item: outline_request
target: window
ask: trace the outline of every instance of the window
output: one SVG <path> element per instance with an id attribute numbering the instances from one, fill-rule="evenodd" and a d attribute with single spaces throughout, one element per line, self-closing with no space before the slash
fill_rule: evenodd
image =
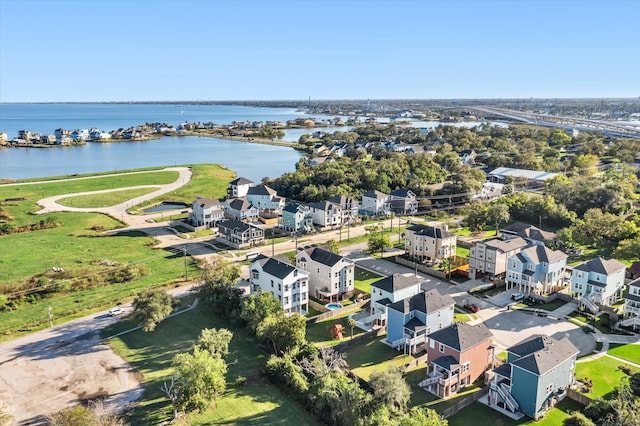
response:
<path id="1" fill-rule="evenodd" d="M 469 371 L 470 367 L 470 362 L 465 362 L 462 367 L 462 372 L 466 372 Z"/>
<path id="2" fill-rule="evenodd" d="M 546 387 L 545 392 L 546 393 L 548 394 L 551 393 L 553 388 L 553 384 L 550 384 Z"/>
<path id="3" fill-rule="evenodd" d="M 289 286 L 287 285 L 284 286 L 284 290 L 285 292 L 289 291 Z"/>
<path id="4" fill-rule="evenodd" d="M 257 270 L 252 270 L 251 272 L 253 280 L 254 279 L 259 279 L 259 271 Z"/>
<path id="5" fill-rule="evenodd" d="M 279 282 L 278 286 L 278 290 L 281 291 L 281 285 Z"/>
<path id="6" fill-rule="evenodd" d="M 435 345 L 435 341 L 432 339 L 428 339 L 429 341 L 429 347 L 433 349 L 434 349 Z"/>
<path id="7" fill-rule="evenodd" d="M 512 268 L 516 268 L 516 263 L 514 260 L 512 263 Z"/>
<path id="8" fill-rule="evenodd" d="M 439 322 L 439 324 L 438 329 L 442 329 L 442 322 Z"/>
<path id="9" fill-rule="evenodd" d="M 271 285 L 272 289 L 274 286 L 274 282 L 275 281 L 271 280 Z"/>
<path id="10" fill-rule="evenodd" d="M 444 353 L 444 344 L 440 343 L 439 346 L 439 352 Z"/>
<path id="11" fill-rule="evenodd" d="M 284 298 L 284 303 L 285 305 L 289 304 L 289 298 L 288 296 Z"/>

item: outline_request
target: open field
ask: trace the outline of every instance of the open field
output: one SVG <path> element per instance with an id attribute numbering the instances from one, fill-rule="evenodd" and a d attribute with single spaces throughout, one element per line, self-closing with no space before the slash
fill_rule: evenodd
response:
<path id="1" fill-rule="evenodd" d="M 96 194 L 92 194 L 80 196 L 73 196 L 57 200 L 57 203 L 66 206 L 80 208 L 93 208 L 108 207 L 120 204 L 129 200 L 152 192 L 161 188 L 157 187 L 147 187 L 149 188 L 126 189 L 120 191 Z"/>
<path id="2" fill-rule="evenodd" d="M 621 358 L 636 364 L 640 364 L 640 345 L 636 344 L 628 344 L 624 345 L 620 344 L 615 344 L 611 343 L 609 347 L 608 353 L 619 358 Z"/>
<path id="3" fill-rule="evenodd" d="M 354 274 L 354 287 L 359 290 L 367 293 L 371 294 L 371 284 L 379 280 L 381 276 L 362 269 L 358 267 L 355 267 Z"/>
<path id="4" fill-rule="evenodd" d="M 608 398 L 612 393 L 617 385 L 621 383 L 622 379 L 628 376 L 617 367 L 625 363 L 605 356 L 594 360 L 586 362 L 580 362 L 576 364 L 576 371 L 575 376 L 577 380 L 581 380 L 587 377 L 592 381 L 593 386 L 588 396 L 592 398 L 599 397 Z"/>
<path id="5" fill-rule="evenodd" d="M 60 223 L 58 227 L 0 236 L 1 245 L 12 249 L 0 251 L 0 268 L 3 272 L 0 284 L 0 293 L 9 295 L 9 310 L 0 311 L 0 340 L 6 340 L 48 325 L 47 309 L 51 304 L 55 324 L 131 299 L 141 288 L 171 285 L 184 281 L 184 258 L 168 251 L 153 249 L 154 238 L 140 232 L 126 232 L 108 236 L 103 231 L 121 228 L 123 223 L 104 214 L 64 212 L 35 216 L 31 213 L 39 208 L 35 202 L 42 197 L 92 190 L 118 188 L 134 185 L 159 184 L 175 181 L 179 173 L 162 171 L 67 181 L 56 181 L 19 186 L 0 186 L 0 199 L 23 197 L 24 201 L 3 202 L 2 207 L 16 219 L 11 224 L 24 225 L 51 218 Z M 223 194 L 234 173 L 215 165 L 195 165 L 193 179 L 181 190 L 186 198 L 180 200 L 191 203 L 197 194 L 215 197 Z M 135 278 L 117 283 L 101 282 L 101 277 L 116 273 L 128 267 L 140 268 L 141 273 Z M 187 272 L 190 277 L 197 276 L 197 269 L 188 259 Z M 18 298 L 18 292 L 24 289 L 34 293 Z M 57 275 L 51 270 L 55 267 L 63 269 L 65 273 Z M 111 266 L 105 266 L 106 259 Z M 173 193 L 169 197 L 176 199 Z"/>
<path id="6" fill-rule="evenodd" d="M 203 328 L 227 328 L 234 333 L 230 346 L 230 352 L 226 359 L 228 364 L 227 383 L 227 390 L 215 409 L 210 409 L 202 413 L 189 415 L 184 424 L 289 424 L 312 425 L 319 424 L 300 406 L 291 400 L 261 375 L 260 370 L 268 357 L 258 349 L 256 339 L 248 330 L 231 325 L 210 313 L 205 305 L 199 305 L 196 309 L 169 319 L 159 324 L 156 330 L 151 333 L 136 331 L 111 340 L 111 345 L 117 353 L 128 361 L 137 371 L 143 375 L 145 391 L 128 418 L 131 424 L 159 424 L 170 419 L 171 411 L 171 404 L 158 388 L 163 382 L 171 376 L 171 360 L 178 353 L 189 351 Z M 240 376 L 247 377 L 247 384 L 243 386 L 235 386 L 235 379 Z M 108 335 L 115 331 L 107 329 L 102 335 Z"/>
<path id="7" fill-rule="evenodd" d="M 402 366 L 411 361 L 413 357 L 397 351 L 381 342 L 382 338 L 378 338 L 367 342 L 359 344 L 344 351 L 347 355 L 347 362 L 352 372 L 367 381 L 374 371 L 382 371 L 391 366 Z"/>

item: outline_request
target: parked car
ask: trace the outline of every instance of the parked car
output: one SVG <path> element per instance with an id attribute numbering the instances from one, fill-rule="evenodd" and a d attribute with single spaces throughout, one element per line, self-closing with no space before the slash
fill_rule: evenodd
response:
<path id="1" fill-rule="evenodd" d="M 113 317 L 116 316 L 121 315 L 125 313 L 125 310 L 121 307 L 115 307 L 117 308 L 110 309 L 108 312 L 109 315 Z"/>
<path id="2" fill-rule="evenodd" d="M 519 292 L 516 292 L 511 295 L 511 299 L 514 301 L 520 301 L 524 299 L 524 295 L 523 294 Z"/>
<path id="3" fill-rule="evenodd" d="M 478 306 L 472 303 L 470 303 L 464 305 L 464 308 L 470 311 L 475 313 L 479 311 L 480 310 Z"/>

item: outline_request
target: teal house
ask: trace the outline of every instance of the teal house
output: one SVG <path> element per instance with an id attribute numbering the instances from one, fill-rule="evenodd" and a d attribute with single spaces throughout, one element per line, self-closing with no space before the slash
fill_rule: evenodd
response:
<path id="1" fill-rule="evenodd" d="M 507 349 L 507 362 L 493 370 L 493 377 L 490 383 L 488 398 L 489 405 L 499 411 L 507 410 L 513 413 L 520 412 L 536 420 L 544 416 L 545 412 L 566 396 L 568 388 L 574 381 L 576 359 L 579 351 L 567 337 L 560 340 L 544 335 L 534 335 Z"/>

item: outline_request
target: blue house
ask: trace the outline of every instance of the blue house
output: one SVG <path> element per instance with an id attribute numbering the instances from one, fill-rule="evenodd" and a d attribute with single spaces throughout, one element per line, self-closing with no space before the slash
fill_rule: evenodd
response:
<path id="1" fill-rule="evenodd" d="M 441 295 L 436 289 L 419 293 L 415 295 L 391 304 L 387 306 L 387 337 L 386 343 L 397 349 L 402 348 L 404 352 L 412 354 L 416 352 L 421 345 L 426 349 L 427 336 L 433 331 L 448 327 L 454 323 L 454 308 L 455 302 L 450 295 Z"/>
<path id="2" fill-rule="evenodd" d="M 286 231 L 297 233 L 304 233 L 311 232 L 313 229 L 312 219 L 309 208 L 307 206 L 295 203 L 292 203 L 287 205 L 283 208 L 281 221 L 279 226 Z"/>
<path id="3" fill-rule="evenodd" d="M 566 396 L 567 390 L 574 380 L 576 358 L 579 351 L 567 337 L 559 340 L 545 335 L 534 335 L 507 349 L 507 362 L 493 370 L 493 377 L 490 383 L 488 398 L 488 403 L 491 407 L 504 410 L 508 410 L 514 413 L 519 411 L 536 420 L 543 416 L 545 412 Z"/>

